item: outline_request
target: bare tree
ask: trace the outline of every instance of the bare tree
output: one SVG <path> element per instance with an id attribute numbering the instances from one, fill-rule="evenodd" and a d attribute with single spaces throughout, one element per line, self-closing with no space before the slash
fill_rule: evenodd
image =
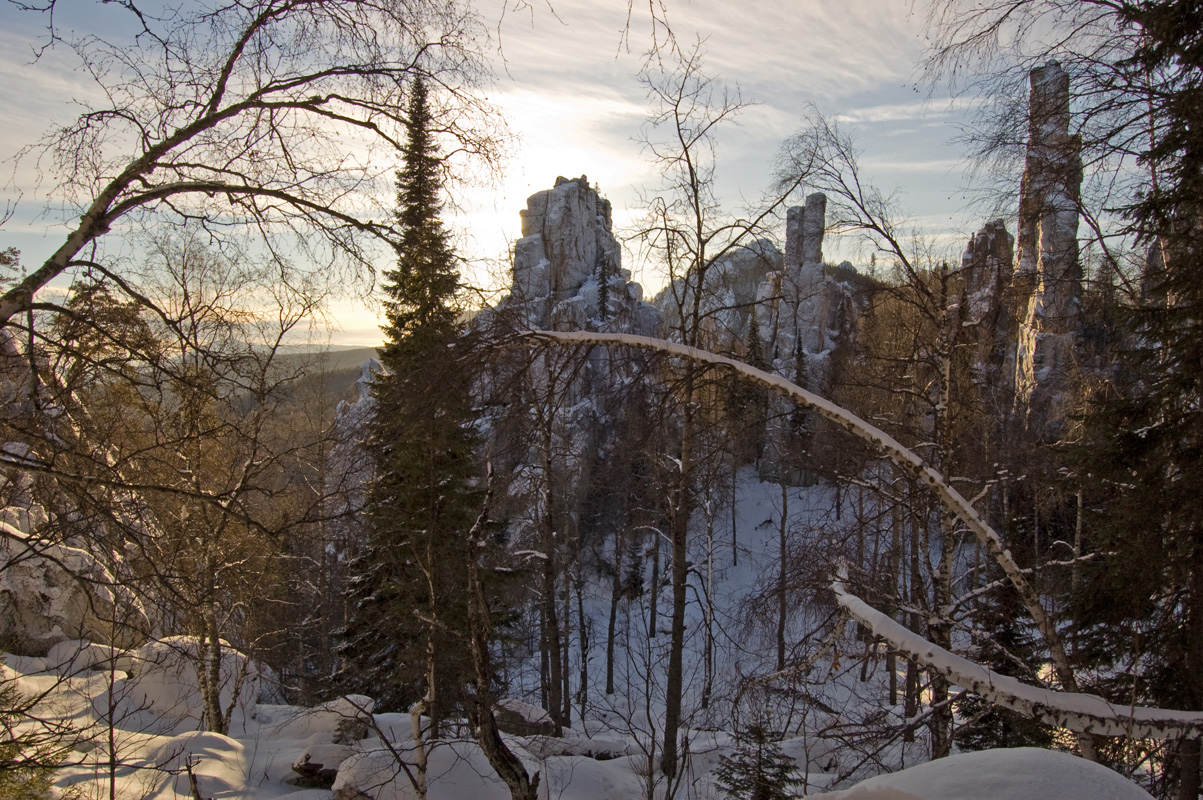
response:
<path id="1" fill-rule="evenodd" d="M 663 184 L 651 200 L 648 217 L 635 235 L 652 259 L 662 264 L 669 279 L 671 337 L 690 347 L 714 345 L 708 341 L 711 280 L 716 263 L 747 245 L 781 207 L 794 186 L 772 196 L 746 217 L 724 214 L 714 192 L 716 132 L 748 106 L 739 95 L 716 83 L 705 73 L 702 42 L 686 50 L 674 41 L 670 49 L 652 51 L 641 77 L 656 107 L 644 132 L 644 147 L 662 174 Z M 670 613 L 670 651 L 667 676 L 665 724 L 661 769 L 669 779 L 677 775 L 683 691 L 683 659 L 688 577 L 688 528 L 696 504 L 699 416 L 701 412 L 703 374 L 692 362 L 686 362 L 677 385 L 681 408 L 677 471 L 670 493 L 669 541 L 671 550 L 672 607 Z"/>
<path id="2" fill-rule="evenodd" d="M 387 179 L 394 165 L 407 81 L 419 73 L 443 89 L 442 127 L 467 151 L 491 158 L 496 154 L 490 111 L 472 89 L 488 75 L 477 47 L 483 35 L 471 11 L 454 0 L 260 0 L 208 9 L 156 10 L 131 2 L 107 6 L 127 23 L 125 38 L 106 39 L 94 34 L 68 37 L 53 26 L 54 0 L 19 6 L 50 14 L 50 46 L 70 48 L 103 99 L 66 126 L 53 129 L 21 154 L 47 167 L 55 182 L 53 195 L 78 217 L 53 255 L 0 296 L 0 325 L 29 309 L 46 306 L 39 292 L 55 277 L 84 266 L 100 267 L 100 241 L 148 229 L 198 223 L 220 248 L 249 239 L 270 259 L 281 281 L 292 281 L 312 267 L 337 280 L 339 266 L 370 273 L 375 255 L 372 240 L 389 240 Z"/>
<path id="3" fill-rule="evenodd" d="M 1053 618 L 1032 586 L 1027 576 L 1004 546 L 998 533 L 949 480 L 913 451 L 882 430 L 858 417 L 848 410 L 797 386 L 784 378 L 764 372 L 732 359 L 678 343 L 641 336 L 584 332 L 535 331 L 525 336 L 529 341 L 558 343 L 570 346 L 592 345 L 627 346 L 730 370 L 741 377 L 780 394 L 813 411 L 871 446 L 900 469 L 929 488 L 949 514 L 957 518 L 978 540 L 1003 571 L 1049 646 L 1058 675 L 1067 674 L 1071 681 L 1074 676 Z"/>

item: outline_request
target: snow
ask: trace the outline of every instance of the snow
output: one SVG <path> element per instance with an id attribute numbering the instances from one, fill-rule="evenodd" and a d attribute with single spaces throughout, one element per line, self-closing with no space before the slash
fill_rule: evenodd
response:
<path id="1" fill-rule="evenodd" d="M 111 778 L 119 800 L 191 798 L 189 765 L 203 797 L 255 800 L 345 800 L 360 791 L 369 800 L 399 800 L 413 795 L 393 753 L 405 756 L 412 746 L 408 714 L 374 714 L 366 739 L 337 740 L 349 721 L 372 713 L 371 698 L 357 695 L 311 708 L 261 703 L 245 688 L 230 736 L 197 731 L 200 702 L 193 668 L 194 642 L 174 638 L 125 652 L 81 641 L 64 644 L 46 658 L 8 657 L 6 672 L 26 692 L 47 692 L 45 705 L 84 734 L 61 773 L 60 787 L 78 789 L 81 796 L 105 796 Z M 857 724 L 862 715 L 882 715 L 897 723 L 903 710 L 884 703 L 883 671 L 876 661 L 866 681 L 858 680 L 855 655 L 843 652 L 851 667 L 837 668 L 828 642 L 805 641 L 804 634 L 831 609 L 797 605 L 789 630 L 791 654 L 811 663 L 791 678 L 775 671 L 772 635 L 753 607 L 771 590 L 778 566 L 782 488 L 744 469 L 720 492 L 700 493 L 691 558 L 698 601 L 689 605 L 686 640 L 688 777 L 678 797 L 717 798 L 712 771 L 734 749 L 734 731 L 754 720 L 735 716 L 730 700 L 745 678 L 749 694 L 763 691 L 761 702 L 775 714 L 792 702 L 799 718 L 774 717 L 789 732 L 781 751 L 794 758 L 805 778 L 804 792 L 814 795 L 924 758 L 925 742 L 889 751 L 872 763 L 861 763 L 861 754 L 818 732 Z M 619 626 L 630 633 L 620 641 L 613 696 L 603 692 L 604 625 L 610 602 L 609 580 L 591 580 L 585 587 L 583 608 L 591 623 L 589 709 L 582 720 L 578 705 L 564 737 L 506 735 L 505 740 L 541 783 L 541 796 L 551 800 L 613 800 L 649 796 L 649 784 L 660 779 L 653 737 L 663 726 L 663 670 L 669 637 L 647 637 L 647 609 L 634 601 L 622 607 Z M 462 740 L 435 743 L 430 752 L 430 800 L 502 800 L 509 795 L 474 742 Z M 786 487 L 791 540 L 813 553 L 815 575 L 826 575 L 823 553 L 840 525 L 827 516 L 836 499 L 831 486 Z M 918 767 L 871 781 L 836 798 L 945 797 L 958 756 L 932 768 Z M 506 707 L 532 723 L 547 719 L 537 704 L 538 658 L 508 662 Z M 1017 750 L 991 755 L 999 772 L 1038 775 L 1052 787 L 1080 766 L 1034 769 Z M 715 702 L 701 708 L 703 629 L 714 624 L 721 644 L 714 656 Z M 1057 790 L 1042 794 L 992 778 L 959 796 L 1028 800 L 1033 796 L 1073 796 Z M 309 764 L 338 770 L 333 789 L 301 786 L 292 766 L 309 756 Z M 1100 800 L 1146 797 L 1120 776 L 1111 775 L 1112 785 L 1091 789 Z M 116 743 L 117 769 L 107 773 L 110 726 Z M 228 652 L 230 675 L 247 664 L 239 653 Z M 784 686 L 797 687 L 798 694 L 776 706 Z M 565 642 L 575 655 L 580 645 L 579 632 Z M 986 769 L 965 769 L 961 774 L 988 776 Z M 732 525 L 738 542 L 738 564 L 732 544 Z M 658 798 L 665 793 L 662 781 L 653 787 Z"/>
<path id="2" fill-rule="evenodd" d="M 177 636 L 150 642 L 139 648 L 134 655 L 134 673 L 121 699 L 128 709 L 149 712 L 165 722 L 175 721 L 177 728 L 195 727 L 201 716 L 203 707 L 195 664 L 198 651 L 197 639 Z M 248 664 L 244 655 L 232 649 L 228 643 L 222 642 L 222 661 L 220 671 L 220 706 L 223 715 L 234 700 L 234 691 L 239 678 L 243 677 L 235 707 L 233 725 L 243 724 L 258 695 L 258 677 L 253 665 Z"/>
<path id="3" fill-rule="evenodd" d="M 1035 798 L 1056 798 L 1060 800 L 1149 800 L 1151 795 L 1108 768 L 1068 754 L 1034 748 L 1016 748 L 960 754 L 921 765 L 896 773 L 870 778 L 848 790 L 824 795 L 831 800 L 1009 800 L 1031 800 Z"/>
<path id="4" fill-rule="evenodd" d="M 352 697 L 309 710 L 283 706 L 261 706 L 235 737 L 200 731 L 158 735 L 118 729 L 119 765 L 111 776 L 107 772 L 106 736 L 78 748 L 60 774 L 59 786 L 91 797 L 107 791 L 110 776 L 122 800 L 151 796 L 165 800 L 192 798 L 192 779 L 204 798 L 258 800 L 327 800 L 360 796 L 374 800 L 408 800 L 415 795 L 394 756 L 409 746 L 403 715 L 380 715 L 377 727 L 391 736 L 387 746 L 375 735 L 346 747 L 323 746 L 346 714 L 361 714 L 365 698 Z M 891 774 L 870 778 L 844 791 L 823 795 L 834 800 L 1030 800 L 1034 797 L 1056 797 L 1060 800 L 1148 800 L 1149 794 L 1111 770 L 1067 754 L 1027 748 L 958 755 Z M 506 737 L 531 773 L 539 772 L 547 797 L 559 800 L 619 800 L 646 795 L 647 763 L 643 756 L 616 753 L 624 744 L 618 732 L 591 741 L 603 755 L 590 756 L 583 733 L 574 730 L 565 739 Z M 430 800 L 507 800 L 509 795 L 474 742 L 462 740 L 436 743 L 430 750 Z M 309 789 L 288 783 L 298 777 L 289 767 L 307 750 L 344 759 L 332 789 Z M 730 743 L 722 734 L 699 738 L 693 768 L 704 776 L 697 788 L 703 798 L 713 791 L 707 776 Z M 32 686 L 49 680 L 63 696 L 93 693 L 106 686 L 105 676 L 65 678 L 50 672 L 24 678 Z M 804 761 L 803 741 L 784 741 L 782 750 Z M 811 793 L 825 789 L 823 781 L 810 781 Z"/>

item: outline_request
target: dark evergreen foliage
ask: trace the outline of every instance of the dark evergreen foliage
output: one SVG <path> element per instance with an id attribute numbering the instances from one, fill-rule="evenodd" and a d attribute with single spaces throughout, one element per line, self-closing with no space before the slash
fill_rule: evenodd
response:
<path id="1" fill-rule="evenodd" d="M 1039 634 L 1028 622 L 1020 601 L 1012 591 L 1002 591 L 982 604 L 976 614 L 976 621 L 982 632 L 989 632 L 970 659 L 997 673 L 1014 677 L 1026 683 L 1033 681 L 1027 665 L 1041 662 Z M 967 692 L 959 697 L 955 704 L 961 723 L 955 728 L 954 741 L 961 750 L 972 751 L 995 748 L 1026 747 L 1052 748 L 1054 742 L 1052 731 L 1049 727 L 994 704 L 978 695 Z M 990 570 L 990 581 L 1001 577 L 1001 569 Z"/>
<path id="2" fill-rule="evenodd" d="M 355 602 L 342 651 L 349 686 L 377 698 L 381 710 L 403 710 L 427 694 L 427 649 L 433 647 L 435 672 L 434 702 L 428 713 L 437 721 L 462 703 L 463 687 L 473 679 L 467 642 L 455 632 L 466 630 L 466 534 L 478 513 L 479 497 L 470 370 L 467 355 L 471 345 L 458 320 L 456 297 L 460 285 L 456 258 L 440 218 L 441 161 L 433 138 L 425 84 L 415 80 L 407 113 L 405 163 L 398 175 L 398 266 L 385 274 L 386 342 L 379 352 L 384 371 L 372 385 L 377 407 L 368 442 L 376 464 L 376 476 L 368 491 L 369 542 L 351 586 Z"/>
<path id="3" fill-rule="evenodd" d="M 735 439 L 736 456 L 740 463 L 756 462 L 762 456 L 765 444 L 765 437 L 769 406 L 769 397 L 766 388 L 741 379 L 731 379 L 727 400 L 729 424 Z M 759 324 L 754 307 L 749 315 L 746 350 L 742 360 L 750 366 L 766 372 L 770 368 L 765 355 L 759 332 Z"/>
<path id="4" fill-rule="evenodd" d="M 49 733 L 39 734 L 27 731 L 19 732 L 14 726 L 28 720 L 15 709 L 30 707 L 29 701 L 21 696 L 14 680 L 0 675 L 0 725 L 4 725 L 5 735 L 0 741 L 0 800 L 41 800 L 61 796 L 52 787 L 56 769 L 70 749 Z"/>
<path id="5" fill-rule="evenodd" d="M 738 738 L 738 746 L 733 756 L 722 756 L 715 772 L 715 782 L 723 796 L 737 800 L 784 800 L 792 796 L 791 789 L 802 784 L 794 760 L 783 753 L 779 745 L 762 726 L 750 726 Z"/>
<path id="6" fill-rule="evenodd" d="M 1138 686 L 1136 701 L 1189 710 L 1203 710 L 1203 492 L 1203 337 L 1199 336 L 1203 312 L 1203 7 L 1191 0 L 1122 3 L 1120 16 L 1143 32 L 1133 57 L 1121 65 L 1137 88 L 1149 94 L 1151 144 L 1140 156 L 1150 173 L 1145 193 L 1126 209 L 1132 231 L 1151 250 L 1140 303 L 1119 310 L 1119 321 L 1128 333 L 1110 382 L 1100 382 L 1089 414 L 1080 468 L 1091 514 L 1090 532 L 1097 547 L 1113 556 L 1091 569 L 1076 607 L 1083 630 L 1084 655 L 1120 671 L 1138 654 L 1145 664 L 1140 682 L 1118 676 L 1123 702 L 1132 702 L 1132 686 Z M 1188 768 L 1181 771 L 1180 797 L 1195 797 L 1199 787 L 1199 742 L 1181 743 Z M 1123 631 L 1140 631 L 1139 637 L 1118 635 Z"/>

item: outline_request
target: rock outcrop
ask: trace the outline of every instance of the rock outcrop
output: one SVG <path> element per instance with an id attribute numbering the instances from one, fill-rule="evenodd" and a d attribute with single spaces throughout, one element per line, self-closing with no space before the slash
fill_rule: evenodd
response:
<path id="1" fill-rule="evenodd" d="M 848 292 L 842 283 L 829 279 L 827 268 L 822 260 L 822 246 L 825 229 L 826 195 L 814 193 L 806 197 L 805 206 L 787 209 L 786 244 L 783 270 L 766 276 L 758 294 L 757 314 L 766 353 L 778 372 L 792 379 L 798 376 L 790 372 L 790 363 L 800 354 L 815 356 L 830 352 L 834 347 L 836 338 L 846 334 Z M 817 373 L 808 378 L 807 388 L 818 389 L 823 382 L 822 375 Z M 840 313 L 846 314 L 841 322 Z"/>
<path id="2" fill-rule="evenodd" d="M 849 263 L 833 269 L 823 262 L 823 240 L 825 232 L 826 195 L 812 192 L 803 206 L 787 209 L 785 248 L 782 270 L 767 274 L 758 291 L 756 310 L 759 337 L 771 370 L 808 389 L 824 395 L 830 391 L 833 357 L 842 348 L 850 349 L 855 341 L 865 285 Z M 808 447 L 796 439 L 814 424 L 807 413 L 791 412 L 783 398 L 772 397 L 765 439 L 767 446 L 761 466 L 764 475 L 790 475 L 791 480 L 805 480 L 789 462 Z"/>
<path id="3" fill-rule="evenodd" d="M 498 474 L 510 476 L 504 491 L 498 493 L 499 515 L 509 517 L 518 547 L 547 548 L 526 538 L 541 530 L 539 513 L 554 493 L 558 514 L 561 504 L 603 502 L 586 494 L 605 495 L 604 481 L 592 472 L 599 454 L 620 445 L 630 417 L 638 415 L 631 397 L 643 389 L 639 379 L 649 359 L 644 353 L 621 347 L 594 347 L 584 354 L 567 348 L 499 353 L 481 377 L 482 428 Z M 486 337 L 503 340 L 514 332 L 534 329 L 598 331 L 649 336 L 661 335 L 661 310 L 643 300 L 642 288 L 622 266 L 621 247 L 613 234 L 610 204 L 582 177 L 570 179 L 557 178 L 553 188 L 532 194 L 522 215 L 522 237 L 515 245 L 512 283 L 507 298 L 476 315 L 472 326 Z M 557 536 L 574 535 L 580 514 L 566 513 L 559 518 Z M 557 489 L 551 489 L 547 481 L 554 470 Z"/>
<path id="4" fill-rule="evenodd" d="M 1017 293 L 1028 296 L 1016 341 L 1014 381 L 1016 410 L 1027 416 L 1029 426 L 1038 436 L 1055 438 L 1063 428 L 1074 368 L 1076 333 L 1080 325 L 1082 277 L 1077 237 L 1082 176 L 1081 137 L 1070 133 L 1070 77 L 1058 63 L 1052 62 L 1032 71 L 1030 78 L 1029 139 L 1019 206 L 1015 282 Z"/>
<path id="5" fill-rule="evenodd" d="M 988 223 L 969 239 L 961 259 L 961 269 L 968 283 L 967 298 L 970 306 L 968 316 L 969 327 L 976 331 L 980 345 L 977 362 L 980 369 L 979 381 L 994 400 L 991 408 L 1009 408 L 1014 390 L 1015 364 L 1015 349 L 1011 345 L 1016 335 L 1017 320 L 1012 301 L 1011 285 L 1014 269 L 1014 238 L 1007 230 L 1004 220 L 996 219 Z"/>
<path id="6" fill-rule="evenodd" d="M 522 217 L 522 238 L 515 242 L 513 276 L 508 308 L 520 307 L 529 327 L 557 330 L 603 330 L 656 336 L 660 316 L 656 308 L 642 301 L 642 288 L 621 265 L 621 247 L 613 235 L 611 204 L 590 187 L 586 175 L 575 179 L 557 178 L 553 189 L 541 191 L 529 197 Z"/>
<path id="7" fill-rule="evenodd" d="M 46 541 L 7 522 L 0 522 L 0 644 L 5 650 L 20 655 L 41 656 L 61 642 L 82 640 L 128 647 L 140 641 L 150 627 L 146 612 L 136 597 L 116 580 L 106 567 L 86 549 Z M 36 506 L 31 514 L 27 507 L 20 516 L 26 520 L 38 517 Z"/>

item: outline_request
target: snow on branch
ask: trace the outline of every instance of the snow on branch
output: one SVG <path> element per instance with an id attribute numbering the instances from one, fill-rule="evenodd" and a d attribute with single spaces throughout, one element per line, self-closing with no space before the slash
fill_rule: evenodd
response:
<path id="1" fill-rule="evenodd" d="M 941 648 L 879 611 L 848 591 L 842 578 L 832 582 L 838 603 L 853 617 L 894 648 L 927 668 L 939 671 L 954 684 L 977 694 L 996 704 L 1034 720 L 1080 733 L 1160 739 L 1203 735 L 1203 713 L 1134 706 L 1116 706 L 1096 695 L 1073 692 L 1060 692 L 1029 685 L 1014 678 L 993 672 L 985 667 Z"/>

